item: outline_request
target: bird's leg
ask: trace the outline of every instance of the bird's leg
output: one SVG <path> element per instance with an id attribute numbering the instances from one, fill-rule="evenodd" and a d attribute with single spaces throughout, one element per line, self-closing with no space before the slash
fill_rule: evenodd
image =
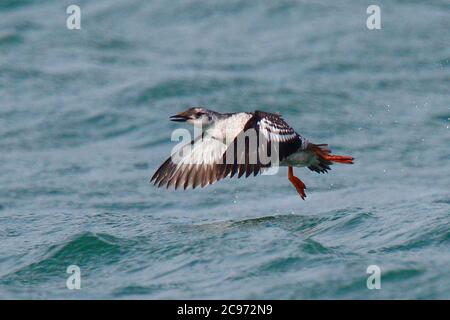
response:
<path id="1" fill-rule="evenodd" d="M 293 175 L 293 168 L 292 166 L 288 166 L 288 178 L 289 180 L 293 185 L 296 189 L 301 198 L 304 200 L 306 196 L 305 191 L 306 187 L 305 185 L 300 179 Z"/>

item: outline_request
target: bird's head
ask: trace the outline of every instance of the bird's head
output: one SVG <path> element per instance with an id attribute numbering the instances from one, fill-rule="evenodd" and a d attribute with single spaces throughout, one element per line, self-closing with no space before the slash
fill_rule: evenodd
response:
<path id="1" fill-rule="evenodd" d="M 170 117 L 170 121 L 182 122 L 186 122 L 192 124 L 197 127 L 206 127 L 212 124 L 217 118 L 217 113 L 213 111 L 200 107 L 193 107 L 186 110 L 175 115 Z"/>

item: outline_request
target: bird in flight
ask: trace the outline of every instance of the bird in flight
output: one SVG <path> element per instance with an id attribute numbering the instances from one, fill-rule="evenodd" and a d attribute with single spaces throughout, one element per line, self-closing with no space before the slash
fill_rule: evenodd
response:
<path id="1" fill-rule="evenodd" d="M 285 122 L 280 115 L 261 111 L 232 113 L 220 113 L 200 107 L 194 107 L 169 118 L 173 121 L 190 123 L 201 130 L 201 134 L 182 146 L 167 159 L 157 170 L 150 180 L 158 187 L 164 186 L 185 189 L 189 187 L 195 188 L 199 186 L 204 187 L 227 177 L 256 175 L 265 171 L 272 167 L 288 166 L 288 178 L 302 199 L 306 199 L 305 184 L 293 174 L 293 167 L 305 167 L 318 173 L 326 173 L 333 163 L 353 164 L 353 157 L 349 156 L 332 155 L 326 144 L 313 144 L 300 135 Z"/>

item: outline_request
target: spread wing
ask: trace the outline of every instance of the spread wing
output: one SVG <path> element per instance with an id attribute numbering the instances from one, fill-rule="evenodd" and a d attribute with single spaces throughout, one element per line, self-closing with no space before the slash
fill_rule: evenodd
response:
<path id="1" fill-rule="evenodd" d="M 150 180 L 158 187 L 165 186 L 168 188 L 173 186 L 176 189 L 182 187 L 185 189 L 189 187 L 195 188 L 200 185 L 202 187 L 215 182 L 224 177 L 221 174 L 223 167 L 221 163 L 222 156 L 227 148 L 227 144 L 208 135 L 204 135 L 198 137 L 182 147 L 171 155 L 159 168 Z"/>
<path id="2" fill-rule="evenodd" d="M 299 135 L 278 115 L 255 110 L 253 117 L 248 120 L 242 132 L 239 133 L 234 140 L 228 147 L 223 156 L 223 161 L 225 168 L 224 176 L 230 175 L 232 178 L 236 173 L 239 179 L 243 174 L 247 177 L 252 174 L 256 175 L 266 168 L 276 165 L 290 155 L 296 152 L 306 144 L 306 140 Z M 250 142 L 253 135 L 253 143 Z"/>

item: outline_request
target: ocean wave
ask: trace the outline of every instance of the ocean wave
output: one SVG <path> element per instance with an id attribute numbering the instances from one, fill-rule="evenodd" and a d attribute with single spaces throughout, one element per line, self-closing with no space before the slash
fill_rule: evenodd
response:
<path id="1" fill-rule="evenodd" d="M 12 272 L 1 277 L 0 282 L 4 285 L 13 285 L 16 283 L 20 283 L 24 285 L 32 285 L 48 281 L 52 279 L 60 279 L 65 277 L 66 268 L 71 265 L 77 265 L 84 270 L 88 272 L 97 269 L 119 261 L 124 252 L 133 245 L 133 242 L 115 237 L 107 234 L 98 234 L 89 232 L 76 235 L 63 243 L 50 246 L 47 251 L 40 260 L 28 264 Z"/>

